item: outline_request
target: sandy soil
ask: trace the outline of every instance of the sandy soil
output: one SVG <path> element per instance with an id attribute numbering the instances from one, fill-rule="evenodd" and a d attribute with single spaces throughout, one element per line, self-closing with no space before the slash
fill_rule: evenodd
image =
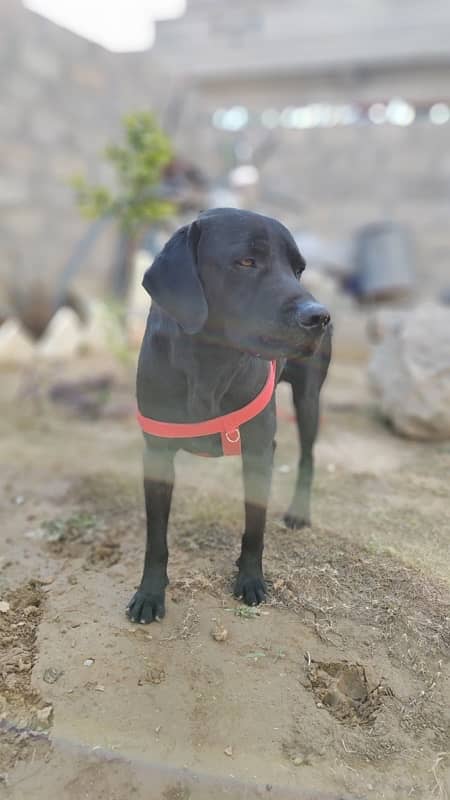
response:
<path id="1" fill-rule="evenodd" d="M 209 461 L 181 454 L 171 527 L 170 585 L 167 617 L 161 625 L 131 626 L 123 610 L 140 576 L 144 539 L 144 522 L 140 481 L 141 438 L 131 416 L 120 415 L 132 395 L 132 378 L 122 370 L 115 388 L 82 418 L 65 404 L 54 405 L 47 398 L 47 386 L 64 375 L 64 369 L 32 375 L 1 374 L 0 396 L 2 545 L 0 563 L 0 796 L 11 800 L 57 798 L 196 800 L 215 798 L 448 798 L 450 794 L 450 586 L 448 477 L 450 466 L 450 443 L 423 445 L 396 438 L 375 416 L 368 397 L 362 365 L 336 362 L 325 390 L 313 507 L 314 529 L 292 533 L 279 522 L 290 498 L 297 455 L 296 432 L 291 417 L 288 386 L 279 387 L 280 426 L 266 550 L 266 570 L 270 585 L 270 603 L 256 610 L 241 607 L 229 594 L 243 519 L 239 460 Z M 110 367 L 81 361 L 69 374 L 93 375 Z"/>

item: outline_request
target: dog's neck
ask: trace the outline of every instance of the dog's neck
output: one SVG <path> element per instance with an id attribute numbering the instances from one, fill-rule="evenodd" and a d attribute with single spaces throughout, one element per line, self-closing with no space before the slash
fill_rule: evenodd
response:
<path id="1" fill-rule="evenodd" d="M 189 421 L 194 422 L 201 421 L 220 415 L 231 409 L 224 408 L 223 400 L 225 396 L 232 398 L 237 408 L 247 403 L 258 390 L 264 381 L 266 372 L 263 363 L 250 354 L 210 340 L 203 336 L 192 336 L 180 335 L 174 343 L 173 352 L 173 365 L 185 372 L 187 384 L 187 409 Z M 244 372 L 255 371 L 255 387 L 247 379 L 244 389 L 238 377 Z M 254 361 L 256 369 L 252 370 Z"/>

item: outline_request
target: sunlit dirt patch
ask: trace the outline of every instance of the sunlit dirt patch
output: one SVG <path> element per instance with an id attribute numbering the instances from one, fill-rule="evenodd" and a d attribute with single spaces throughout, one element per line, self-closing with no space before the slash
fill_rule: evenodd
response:
<path id="1" fill-rule="evenodd" d="M 100 472 L 91 473 L 87 475 L 80 475 L 74 480 L 67 494 L 67 500 L 93 514 L 107 516 L 111 518 L 125 514 L 129 517 L 129 515 L 138 512 L 142 517 L 144 508 L 143 493 L 140 479 L 136 480 L 105 469 Z"/>
<path id="2" fill-rule="evenodd" d="M 52 555 L 56 556 L 76 558 L 80 556 L 85 558 L 87 566 L 112 566 L 120 561 L 120 545 L 115 536 L 113 536 L 106 522 L 97 516 L 82 511 L 66 517 L 59 517 L 44 521 L 40 528 L 30 532 L 29 537 L 42 543 Z"/>

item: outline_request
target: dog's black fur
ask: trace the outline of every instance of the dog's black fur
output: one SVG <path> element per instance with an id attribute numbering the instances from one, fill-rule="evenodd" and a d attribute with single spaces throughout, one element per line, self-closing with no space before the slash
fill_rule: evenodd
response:
<path id="1" fill-rule="evenodd" d="M 137 376 L 137 399 L 142 415 L 166 422 L 199 422 L 236 410 L 255 398 L 267 380 L 269 360 L 277 359 L 277 378 L 291 383 L 301 443 L 301 454 L 294 496 L 284 521 L 292 529 L 310 525 L 310 495 L 313 472 L 313 446 L 317 434 L 320 390 L 327 373 L 331 352 L 331 329 L 328 312 L 298 282 L 306 265 L 289 231 L 278 221 L 255 213 L 231 209 L 215 209 L 201 214 L 197 220 L 175 232 L 144 276 L 143 285 L 153 299 L 140 354 Z M 168 559 L 167 530 L 174 479 L 174 456 L 179 449 L 216 456 L 223 454 L 219 434 L 195 439 L 163 439 L 145 434 L 144 481 L 147 522 L 147 542 L 143 575 L 140 586 L 127 608 L 132 621 L 146 623 L 164 617 Z M 262 567 L 263 540 L 275 442 L 276 413 L 275 396 L 263 412 L 241 427 L 242 453 L 245 500 L 245 527 L 234 593 L 250 605 L 264 601 L 266 591 Z"/>

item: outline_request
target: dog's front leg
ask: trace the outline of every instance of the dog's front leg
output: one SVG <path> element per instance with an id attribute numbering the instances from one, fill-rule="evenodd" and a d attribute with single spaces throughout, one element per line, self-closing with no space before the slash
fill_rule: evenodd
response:
<path id="1" fill-rule="evenodd" d="M 168 557 L 167 530 L 174 480 L 174 451 L 156 449 L 146 446 L 144 454 L 144 482 L 147 528 L 146 548 L 143 575 L 140 586 L 130 602 L 126 612 L 133 622 L 147 623 L 162 619 L 165 614 L 165 588 L 168 583 L 167 570 Z"/>
<path id="2" fill-rule="evenodd" d="M 239 570 L 234 590 L 235 597 L 242 597 L 245 603 L 249 605 L 258 604 L 265 600 L 266 590 L 263 573 L 262 560 L 267 506 L 271 481 L 273 458 L 273 446 L 261 453 L 252 453 L 244 448 L 242 457 L 245 500 L 245 530 L 242 540 L 241 553 L 237 563 Z"/>

